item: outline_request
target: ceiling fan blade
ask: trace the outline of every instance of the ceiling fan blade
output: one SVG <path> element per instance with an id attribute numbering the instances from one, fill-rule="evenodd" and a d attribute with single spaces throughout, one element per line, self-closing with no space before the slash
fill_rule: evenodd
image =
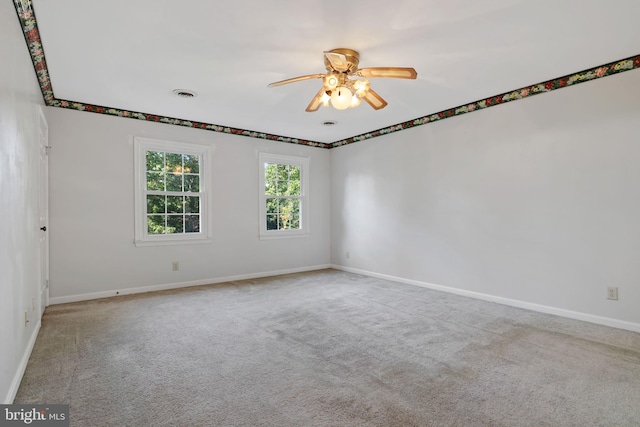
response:
<path id="1" fill-rule="evenodd" d="M 301 81 L 313 79 L 323 78 L 326 74 L 314 74 L 310 75 L 300 76 L 297 77 L 284 80 L 276 82 L 274 82 L 268 85 L 268 87 L 274 87 L 296 82 Z"/>
<path id="2" fill-rule="evenodd" d="M 369 78 L 393 78 L 416 79 L 417 73 L 414 68 L 392 67 L 378 67 L 376 68 L 366 68 L 358 69 L 355 74 L 362 77 Z"/>
<path id="3" fill-rule="evenodd" d="M 322 104 L 322 96 L 323 96 L 325 92 L 325 88 L 323 86 L 315 96 L 307 107 L 305 111 L 310 112 L 312 112 L 317 111 Z"/>
<path id="4" fill-rule="evenodd" d="M 339 53 L 328 51 L 324 51 L 324 55 L 327 59 L 335 71 L 342 72 L 349 70 L 349 64 L 346 55 Z"/>
<path id="5" fill-rule="evenodd" d="M 377 93 L 371 89 L 369 89 L 366 94 L 363 98 L 369 105 L 376 110 L 382 109 L 382 108 L 386 107 L 388 103 Z"/>

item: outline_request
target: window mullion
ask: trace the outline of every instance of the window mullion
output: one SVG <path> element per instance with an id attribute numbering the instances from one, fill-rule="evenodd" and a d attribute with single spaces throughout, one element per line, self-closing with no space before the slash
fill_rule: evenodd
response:
<path id="1" fill-rule="evenodd" d="M 145 194 L 150 195 L 157 195 L 178 196 L 201 196 L 205 193 L 203 192 L 180 192 L 172 191 L 150 190 L 145 190 Z"/>

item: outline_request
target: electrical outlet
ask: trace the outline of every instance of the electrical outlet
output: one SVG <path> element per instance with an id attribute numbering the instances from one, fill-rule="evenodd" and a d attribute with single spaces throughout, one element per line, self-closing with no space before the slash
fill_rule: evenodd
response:
<path id="1" fill-rule="evenodd" d="M 612 300 L 618 300 L 618 287 L 608 287 L 607 290 L 607 299 Z"/>
<path id="2" fill-rule="evenodd" d="M 179 271 L 179 262 L 177 261 L 173 261 L 172 264 L 172 270 L 175 271 Z"/>
<path id="3" fill-rule="evenodd" d="M 345 258 L 349 259 L 350 257 L 350 253 L 348 250 L 345 254 Z"/>

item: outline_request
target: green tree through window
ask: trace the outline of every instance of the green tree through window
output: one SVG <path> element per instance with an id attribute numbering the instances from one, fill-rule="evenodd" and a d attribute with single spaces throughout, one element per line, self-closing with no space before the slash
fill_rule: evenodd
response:
<path id="1" fill-rule="evenodd" d="M 266 215 L 266 230 L 280 230 L 301 229 L 301 173 L 300 166 L 276 163 L 265 163 L 265 177 Z"/>
<path id="2" fill-rule="evenodd" d="M 201 227 L 200 162 L 200 156 L 195 155 L 155 151 L 146 151 L 146 204 L 147 234 L 152 235 L 196 233 L 200 232 Z"/>
<path id="3" fill-rule="evenodd" d="M 259 191 L 260 239 L 275 239 L 301 237 L 309 236 L 310 231 L 309 208 L 309 178 L 310 158 L 272 153 L 261 152 L 258 157 L 259 175 Z"/>
<path id="4" fill-rule="evenodd" d="M 211 186 L 211 174 L 213 155 L 213 147 L 209 144 L 198 144 L 134 136 L 134 152 L 135 166 L 134 185 L 135 207 L 134 244 L 139 247 L 146 246 L 210 243 L 212 239 L 211 215 L 212 211 Z"/>

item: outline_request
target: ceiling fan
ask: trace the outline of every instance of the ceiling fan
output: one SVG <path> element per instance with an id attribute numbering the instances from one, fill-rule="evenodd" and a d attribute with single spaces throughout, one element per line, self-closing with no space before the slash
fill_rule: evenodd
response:
<path id="1" fill-rule="evenodd" d="M 315 74 L 296 77 L 272 83 L 267 87 L 274 87 L 305 80 L 314 79 L 323 79 L 323 86 L 318 92 L 307 107 L 305 111 L 310 112 L 317 111 L 321 105 L 328 107 L 330 103 L 335 109 L 342 110 L 357 106 L 364 100 L 376 110 L 383 108 L 388 104 L 382 97 L 370 88 L 369 78 L 393 78 L 416 79 L 417 73 L 414 68 L 388 67 L 364 68 L 358 68 L 359 60 L 359 53 L 355 50 L 344 48 L 339 48 L 324 52 L 324 61 L 327 74 Z"/>

